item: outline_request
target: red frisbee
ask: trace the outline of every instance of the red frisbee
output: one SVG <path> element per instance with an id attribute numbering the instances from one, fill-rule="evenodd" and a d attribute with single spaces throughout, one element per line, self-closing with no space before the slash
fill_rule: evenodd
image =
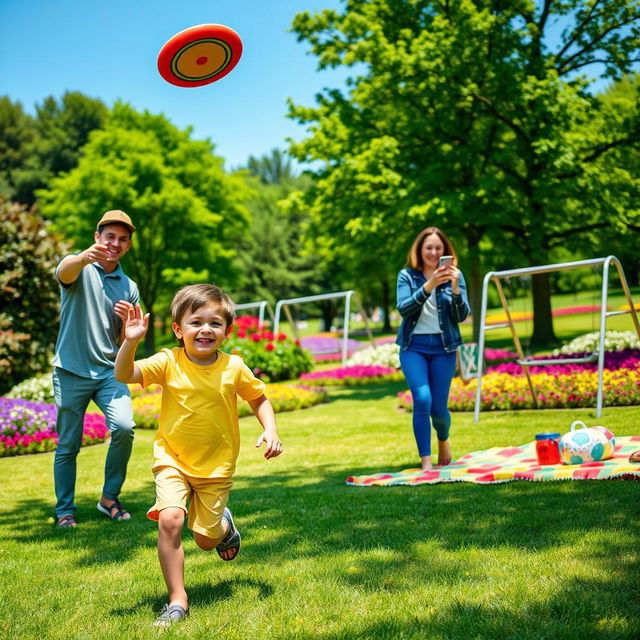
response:
<path id="1" fill-rule="evenodd" d="M 160 50 L 157 63 L 159 72 L 168 83 L 183 87 L 197 87 L 217 81 L 229 73 L 237 65 L 242 53 L 242 43 L 237 33 L 228 27 L 217 24 L 204 24 L 188 28 L 178 33 L 168 40 Z"/>

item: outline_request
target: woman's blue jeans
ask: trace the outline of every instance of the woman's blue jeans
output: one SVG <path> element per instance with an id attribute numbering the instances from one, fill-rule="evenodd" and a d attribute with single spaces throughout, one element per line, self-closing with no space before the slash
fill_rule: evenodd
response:
<path id="1" fill-rule="evenodd" d="M 413 334 L 408 350 L 400 350 L 400 363 L 413 397 L 413 429 L 420 457 L 431 456 L 431 421 L 440 441 L 446 441 L 449 437 L 451 418 L 448 408 L 448 400 L 450 388 L 456 365 L 456 354 L 446 352 L 440 334 Z"/>

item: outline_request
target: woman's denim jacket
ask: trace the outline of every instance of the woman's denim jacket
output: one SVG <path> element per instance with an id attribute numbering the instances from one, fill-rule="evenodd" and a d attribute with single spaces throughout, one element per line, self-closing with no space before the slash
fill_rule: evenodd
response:
<path id="1" fill-rule="evenodd" d="M 423 305 L 429 296 L 423 285 L 427 281 L 422 271 L 411 268 L 407 268 L 400 271 L 397 282 L 397 308 L 402 317 L 402 322 L 395 342 L 404 350 L 408 348 Z M 458 323 L 464 321 L 470 312 L 464 277 L 460 271 L 459 286 L 460 294 L 456 295 L 452 294 L 452 286 L 450 281 L 438 286 L 436 290 L 436 301 L 439 323 L 442 335 L 445 351 L 454 352 L 462 343 Z"/>

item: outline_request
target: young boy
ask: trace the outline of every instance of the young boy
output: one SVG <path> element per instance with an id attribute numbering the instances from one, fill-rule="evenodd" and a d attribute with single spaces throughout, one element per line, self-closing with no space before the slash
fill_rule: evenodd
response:
<path id="1" fill-rule="evenodd" d="M 182 347 L 163 350 L 149 358 L 134 362 L 136 347 L 147 331 L 149 314 L 143 317 L 139 305 L 129 310 L 124 341 L 116 357 L 115 376 L 120 382 L 161 385 L 163 389 L 158 433 L 155 440 L 153 469 L 156 486 L 156 501 L 146 516 L 159 523 L 158 554 L 170 601 L 155 622 L 154 626 L 167 626 L 188 614 L 188 602 L 184 584 L 184 554 L 181 537 L 185 515 L 188 511 L 188 527 L 193 531 L 196 544 L 203 550 L 215 549 L 223 560 L 233 560 L 240 550 L 240 535 L 235 526 L 231 512 L 226 506 L 239 449 L 239 430 L 236 401 L 236 394 L 248 402 L 264 429 L 255 446 L 266 443 L 265 458 L 269 459 L 282 454 L 282 445 L 278 436 L 273 408 L 264 395 L 265 384 L 256 378 L 240 357 L 218 351 L 229 333 L 234 317 L 233 302 L 218 286 L 204 284 L 183 287 L 174 297 L 171 307 L 174 332 Z"/>

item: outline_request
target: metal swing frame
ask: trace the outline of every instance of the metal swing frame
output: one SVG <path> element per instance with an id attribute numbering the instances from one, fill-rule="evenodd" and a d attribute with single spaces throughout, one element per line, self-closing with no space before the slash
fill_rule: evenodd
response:
<path id="1" fill-rule="evenodd" d="M 273 310 L 271 306 L 267 300 L 262 300 L 257 302 L 245 303 L 235 305 L 235 310 L 239 310 L 250 309 L 258 307 L 259 311 L 259 326 L 262 327 L 264 326 L 265 311 L 268 311 L 273 323 L 274 318 L 274 314 Z"/>
<path id="2" fill-rule="evenodd" d="M 558 365 L 576 363 L 591 362 L 598 358 L 598 384 L 596 400 L 596 417 L 601 417 L 603 402 L 603 380 L 606 322 L 609 317 L 630 313 L 640 339 L 640 324 L 621 263 L 615 256 L 610 255 L 604 258 L 553 264 L 520 269 L 488 272 L 483 279 L 480 331 L 478 346 L 477 372 L 477 382 L 474 415 L 474 422 L 478 423 L 480 414 L 482 373 L 484 357 L 485 333 L 490 330 L 509 328 L 518 356 L 516 363 L 523 367 L 532 397 L 534 407 L 538 408 L 536 395 L 529 371 L 530 366 Z M 567 359 L 553 358 L 535 360 L 525 358 L 520 341 L 517 335 L 500 279 L 518 276 L 533 275 L 575 269 L 585 267 L 595 267 L 602 264 L 602 285 L 600 311 L 599 343 L 597 352 L 584 357 Z M 609 268 L 611 264 L 615 265 L 630 310 L 607 311 Z M 499 297 L 507 318 L 507 322 L 498 324 L 486 325 L 486 319 L 488 286 L 491 281 L 495 284 Z"/>
<path id="3" fill-rule="evenodd" d="M 341 356 L 342 367 L 346 365 L 348 350 L 348 346 L 351 300 L 355 293 L 352 289 L 345 291 L 314 295 L 280 300 L 276 303 L 274 325 L 274 333 L 277 334 L 279 329 L 281 311 L 283 310 L 291 326 L 295 337 L 299 339 L 296 323 L 291 315 L 289 307 L 296 304 L 339 298 L 345 298 L 345 304 Z M 355 305 L 363 318 L 367 334 L 372 345 L 375 347 L 375 342 L 368 322 L 368 318 L 364 310 L 357 297 L 354 297 Z"/>

